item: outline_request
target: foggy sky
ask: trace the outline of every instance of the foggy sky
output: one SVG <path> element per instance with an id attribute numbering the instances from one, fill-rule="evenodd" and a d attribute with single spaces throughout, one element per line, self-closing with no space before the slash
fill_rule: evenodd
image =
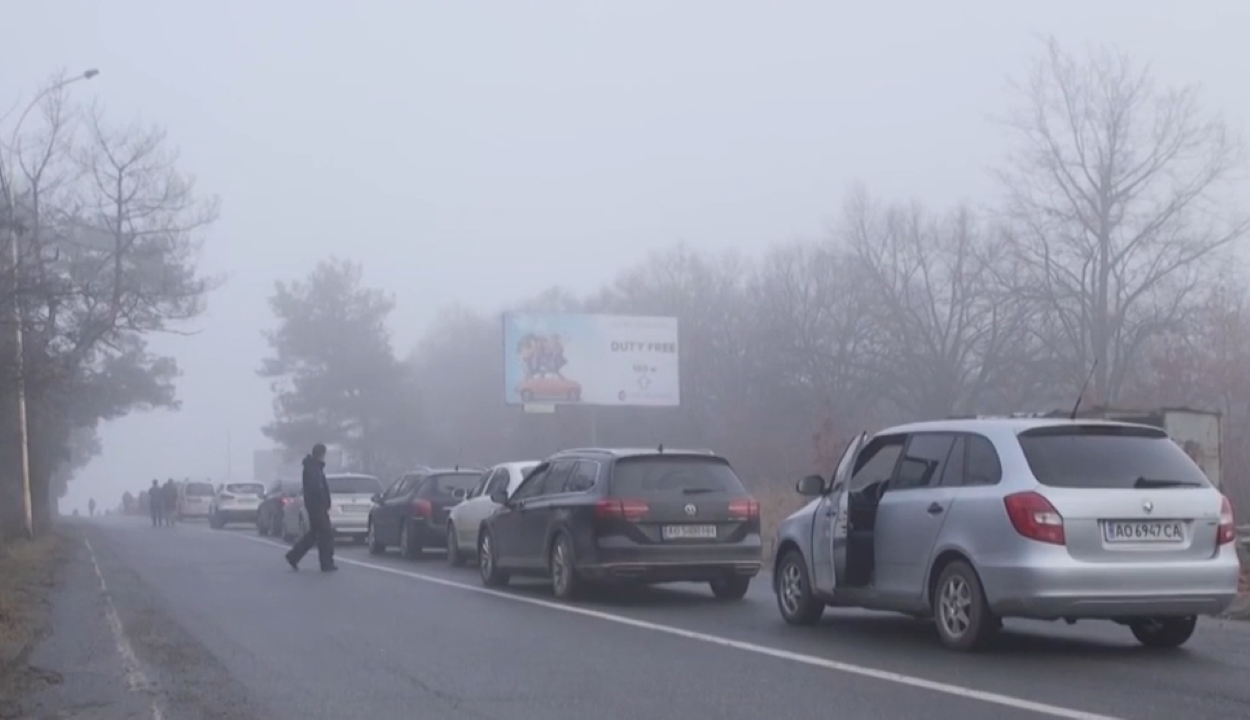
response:
<path id="1" fill-rule="evenodd" d="M 439 306 L 456 300 L 490 312 L 553 284 L 589 291 L 650 250 L 682 239 L 697 247 L 758 251 L 775 241 L 820 235 L 856 180 L 883 198 L 916 197 L 932 205 L 993 200 L 987 167 L 1002 157 L 1006 134 L 993 123 L 1012 102 L 1007 78 L 1042 48 L 1037 36 L 1054 33 L 1071 50 L 1089 42 L 1111 43 L 1154 65 L 1164 82 L 1203 82 L 1206 109 L 1222 112 L 1239 128 L 1250 128 L 1250 50 L 1243 41 L 1250 5 L 1242 0 L 876 2 L 680 0 L 585 1 L 235 0 L 176 2 L 169 0 L 0 0 L 0 110 L 29 99 L 50 72 L 98 67 L 102 75 L 72 88 L 75 99 L 100 98 L 119 122 L 136 116 L 166 125 L 182 152 L 181 167 L 224 200 L 223 219 L 212 229 L 203 260 L 208 271 L 229 274 L 192 337 L 156 337 L 152 350 L 177 356 L 183 410 L 130 416 L 103 429 L 105 453 L 79 474 L 61 508 L 82 507 L 90 495 L 111 507 L 124 488 L 138 489 L 153 477 L 226 476 L 230 435 L 235 478 L 249 477 L 252 449 L 268 445 L 258 429 L 271 417 L 270 393 L 254 372 L 267 349 L 259 330 L 271 324 L 266 300 L 275 278 L 297 279 L 332 252 L 363 262 L 367 282 L 398 293 L 393 329 L 397 349 L 405 354 Z"/>

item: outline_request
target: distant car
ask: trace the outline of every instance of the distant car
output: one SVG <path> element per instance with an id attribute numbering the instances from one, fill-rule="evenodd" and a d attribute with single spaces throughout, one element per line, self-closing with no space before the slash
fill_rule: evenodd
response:
<path id="1" fill-rule="evenodd" d="M 707 582 L 717 599 L 743 599 L 762 564 L 759 504 L 746 490 L 727 460 L 706 451 L 655 450 L 582 449 L 558 453 L 537 466 L 511 496 L 498 489 L 491 499 L 503 507 L 483 521 L 478 538 L 479 569 L 485 586 L 502 586 L 514 575 L 548 576 L 557 598 L 574 598 L 593 583 L 648 584 L 671 582 Z"/>
<path id="2" fill-rule="evenodd" d="M 258 506 L 256 520 L 258 534 L 264 536 L 282 537 L 283 509 L 287 504 L 293 503 L 302 490 L 302 480 L 280 480 L 271 484 Z"/>
<path id="3" fill-rule="evenodd" d="M 263 484 L 255 482 L 238 482 L 219 485 L 209 510 L 209 525 L 215 529 L 220 529 L 231 523 L 245 523 L 252 524 L 256 522 L 258 509 L 264 490 Z"/>
<path id="4" fill-rule="evenodd" d="M 326 480 L 331 496 L 330 518 L 331 526 L 336 536 L 347 536 L 358 542 L 364 542 L 368 529 L 368 520 L 373 498 L 382 490 L 382 483 L 374 476 L 354 473 L 326 474 Z M 309 525 L 301 486 L 293 501 L 283 506 L 283 539 L 293 541 L 305 533 Z"/>
<path id="5" fill-rule="evenodd" d="M 176 484 L 178 494 L 176 508 L 176 518 L 181 519 L 202 518 L 207 519 L 210 513 L 215 492 L 214 487 L 211 482 L 205 481 L 189 480 Z"/>
<path id="6" fill-rule="evenodd" d="M 1139 642 L 1150 647 L 1178 647 L 1193 634 L 1198 615 L 1223 612 L 1237 596 L 1239 570 L 1234 519 L 1229 501 L 1212 486 L 1203 472 L 1162 429 L 1142 425 L 1088 420 L 1000 418 L 925 422 L 891 428 L 851 442 L 830 482 L 813 475 L 798 481 L 798 492 L 815 499 L 782 523 L 777 534 L 774 588 L 781 616 L 790 624 L 814 624 L 828 605 L 899 611 L 935 619 L 939 638 L 951 650 L 980 648 L 998 631 L 1005 616 L 1055 620 L 1106 619 L 1128 626 Z"/>
<path id="7" fill-rule="evenodd" d="M 529 402 L 545 400 L 554 400 L 577 401 L 581 400 L 582 385 L 576 381 L 560 377 L 536 376 L 522 381 L 516 389 L 523 402 Z"/>
<path id="8" fill-rule="evenodd" d="M 478 532 L 482 521 L 501 506 L 491 498 L 495 493 L 503 489 L 510 496 L 521 483 L 527 474 L 538 465 L 539 461 L 524 461 L 498 464 L 480 476 L 477 486 L 469 492 L 464 500 L 451 508 L 447 524 L 447 560 L 453 566 L 462 566 L 468 557 L 476 557 Z"/>
<path id="9" fill-rule="evenodd" d="M 424 548 L 430 547 L 439 548 L 444 547 L 447 536 L 446 525 L 450 510 L 479 484 L 485 471 L 480 468 L 456 468 L 407 473 L 398 479 L 383 493 L 374 499 L 375 504 L 369 515 L 367 543 L 372 554 L 382 554 L 388 547 L 397 546 L 405 557 L 412 559 L 420 557 Z"/>

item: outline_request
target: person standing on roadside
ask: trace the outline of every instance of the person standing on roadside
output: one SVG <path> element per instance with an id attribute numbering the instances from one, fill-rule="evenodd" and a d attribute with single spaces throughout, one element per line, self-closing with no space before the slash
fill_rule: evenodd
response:
<path id="1" fill-rule="evenodd" d="M 161 496 L 163 503 L 165 524 L 172 527 L 177 518 L 178 492 L 178 487 L 173 479 L 169 477 L 161 490 Z"/>
<path id="2" fill-rule="evenodd" d="M 147 494 L 147 498 L 153 527 L 157 527 L 163 524 L 164 510 L 164 493 L 157 479 L 153 479 Z"/>
<path id="3" fill-rule="evenodd" d="M 299 563 L 315 543 L 318 550 L 321 572 L 332 572 L 338 569 L 334 562 L 334 538 L 329 516 L 331 497 L 324 471 L 325 465 L 326 445 L 317 442 L 303 462 L 302 483 L 304 508 L 308 517 L 309 528 L 284 557 L 293 570 L 298 570 Z"/>
<path id="4" fill-rule="evenodd" d="M 89 517 L 93 517 L 96 509 L 96 501 L 92 497 L 88 503 Z"/>

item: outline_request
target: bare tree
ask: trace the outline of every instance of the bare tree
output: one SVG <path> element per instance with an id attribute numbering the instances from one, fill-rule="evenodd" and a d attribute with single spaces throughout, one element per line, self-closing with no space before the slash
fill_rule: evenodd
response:
<path id="1" fill-rule="evenodd" d="M 999 281 L 1006 269 L 993 251 L 994 238 L 968 208 L 959 207 L 944 215 L 933 215 L 917 203 L 880 205 L 859 189 L 848 198 L 839 235 L 853 256 L 852 269 L 869 301 L 863 311 L 879 328 L 878 341 L 872 348 L 881 396 L 891 398 L 907 416 L 940 417 L 956 411 L 982 411 L 991 397 L 1003 398 L 1003 387 L 1021 384 L 1026 332 L 1026 308 L 1002 288 Z"/>
<path id="2" fill-rule="evenodd" d="M 1007 195 L 1006 214 L 1016 230 L 1012 249 L 1028 272 L 1016 290 L 1045 309 L 1053 334 L 1048 340 L 1055 361 L 1068 361 L 1068 380 L 1075 386 L 1096 361 L 1092 390 L 1099 402 L 1115 403 L 1132 368 L 1150 339 L 1175 328 L 1191 307 L 1208 270 L 1250 227 L 1247 217 L 1230 209 L 1226 195 L 1243 163 L 1242 146 L 1222 121 L 1201 114 L 1195 87 L 1159 88 L 1148 68 L 1106 49 L 1078 57 L 1064 51 L 1052 38 L 1020 89 L 1023 101 L 1009 122 L 1018 142 L 998 176 Z"/>

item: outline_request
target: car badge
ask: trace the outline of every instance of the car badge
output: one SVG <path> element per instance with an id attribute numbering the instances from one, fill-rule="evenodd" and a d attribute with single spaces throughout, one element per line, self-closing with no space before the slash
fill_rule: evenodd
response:
<path id="1" fill-rule="evenodd" d="M 1154 506 L 1153 502 L 1149 500 L 1144 500 L 1142 506 L 1144 511 L 1149 514 L 1154 511 Z"/>
<path id="2" fill-rule="evenodd" d="M 684 511 L 686 515 L 693 516 L 697 513 L 697 507 L 693 504 L 688 504 L 684 506 Z"/>

